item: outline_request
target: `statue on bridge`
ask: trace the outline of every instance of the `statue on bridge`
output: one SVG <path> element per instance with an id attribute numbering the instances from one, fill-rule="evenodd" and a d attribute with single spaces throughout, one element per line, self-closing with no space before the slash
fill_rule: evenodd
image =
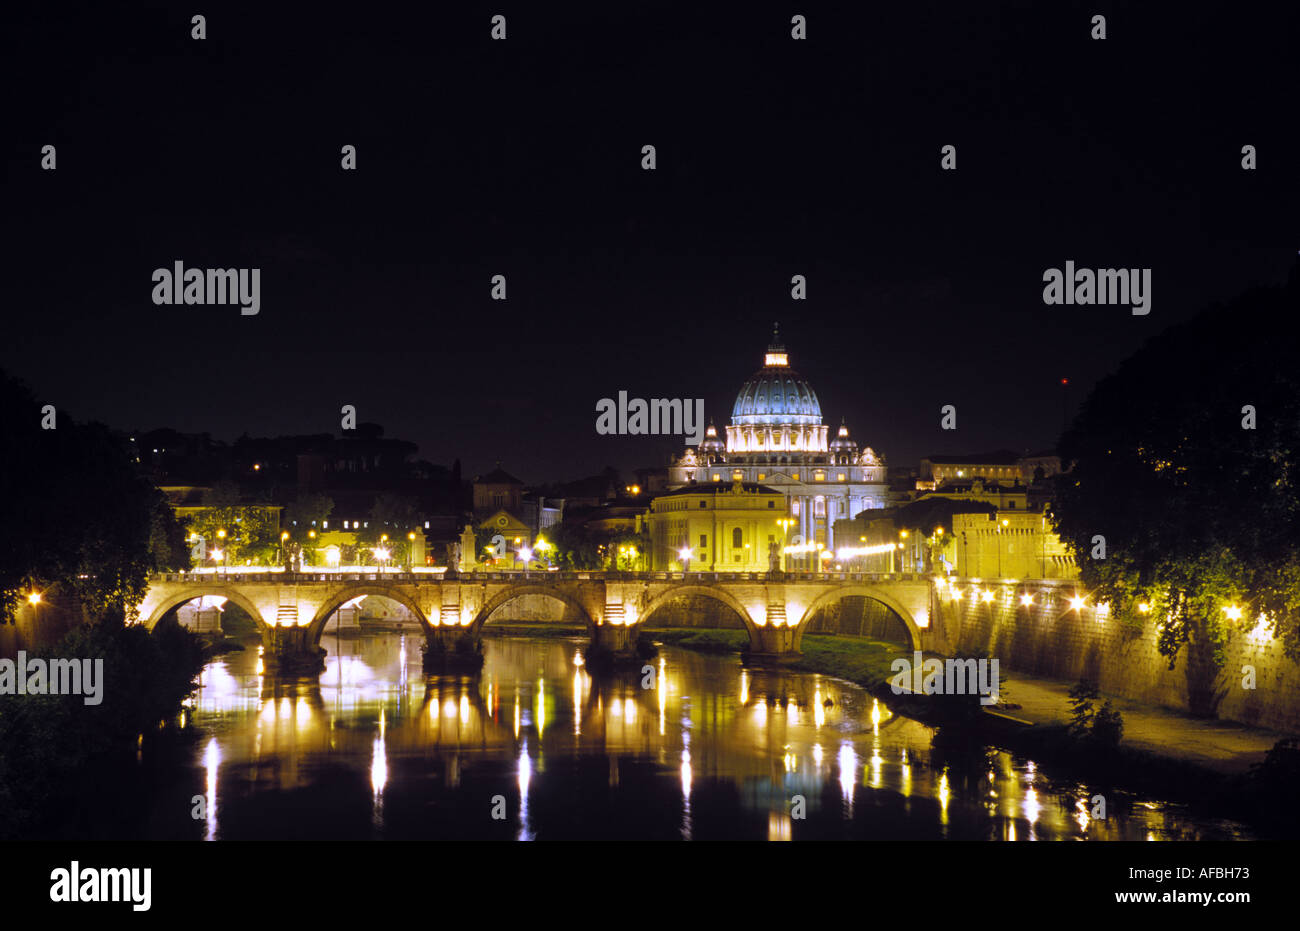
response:
<path id="1" fill-rule="evenodd" d="M 776 573 L 781 571 L 781 561 L 780 544 L 775 541 L 771 541 L 768 546 L 769 552 L 769 572 Z"/>

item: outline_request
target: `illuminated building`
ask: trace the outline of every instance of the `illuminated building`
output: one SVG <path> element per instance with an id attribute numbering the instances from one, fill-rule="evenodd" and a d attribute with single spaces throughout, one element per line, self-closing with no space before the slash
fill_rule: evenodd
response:
<path id="1" fill-rule="evenodd" d="M 786 514 L 793 523 L 777 538 L 787 544 L 822 544 L 828 549 L 834 549 L 833 522 L 870 509 L 886 507 L 888 491 L 885 461 L 868 447 L 860 450 L 843 424 L 831 438 L 816 394 L 803 377 L 790 367 L 786 350 L 775 333 L 761 367 L 739 390 L 724 443 L 711 423 L 700 446 L 688 449 L 670 464 L 668 486 L 674 490 L 704 484 L 729 485 L 736 481 L 765 486 L 785 496 Z M 809 556 L 787 568 L 810 567 L 815 556 Z"/>
<path id="2" fill-rule="evenodd" d="M 656 496 L 645 519 L 650 540 L 652 570 L 670 570 L 767 572 L 771 568 L 772 548 L 782 539 L 785 498 L 781 492 L 765 486 L 732 481 L 726 484 L 693 484 Z M 682 550 L 690 553 L 684 560 Z"/>

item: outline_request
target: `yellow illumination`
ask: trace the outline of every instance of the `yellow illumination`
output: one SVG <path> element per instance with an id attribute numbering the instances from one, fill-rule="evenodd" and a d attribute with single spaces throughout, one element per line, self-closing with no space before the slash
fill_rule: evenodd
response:
<path id="1" fill-rule="evenodd" d="M 1239 620 L 1242 616 L 1242 610 L 1236 604 L 1223 609 L 1228 618 L 1232 620 Z"/>
<path id="2" fill-rule="evenodd" d="M 42 599 L 40 592 L 31 592 L 27 597 L 29 604 L 35 605 L 40 603 Z"/>
<path id="3" fill-rule="evenodd" d="M 1069 599 L 1069 601 L 1071 608 L 1077 611 L 1082 609 L 1085 603 L 1085 599 L 1080 596 L 1074 596 Z"/>
<path id="4" fill-rule="evenodd" d="M 1020 601 L 1023 606 L 1031 606 L 1033 603 L 1033 596 L 1027 593 L 1020 596 Z"/>
<path id="5" fill-rule="evenodd" d="M 1144 614 L 1149 613 L 1151 609 L 1151 605 L 1147 602 L 1143 602 L 1138 604 L 1138 608 L 1139 612 Z"/>
<path id="6" fill-rule="evenodd" d="M 992 590 L 986 590 L 981 593 L 981 599 L 986 602 L 991 602 L 994 597 Z"/>

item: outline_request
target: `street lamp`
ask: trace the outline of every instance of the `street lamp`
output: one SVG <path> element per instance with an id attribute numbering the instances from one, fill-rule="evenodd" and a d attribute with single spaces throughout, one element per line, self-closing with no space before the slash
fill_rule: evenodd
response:
<path id="1" fill-rule="evenodd" d="M 413 546 L 415 539 L 415 531 L 408 532 L 408 572 L 413 568 Z"/>
<path id="2" fill-rule="evenodd" d="M 683 573 L 689 572 L 689 564 L 692 557 L 692 549 L 688 546 L 683 546 L 678 552 L 679 558 L 682 564 L 683 569 Z"/>
<path id="3" fill-rule="evenodd" d="M 518 552 L 519 557 L 523 561 L 525 577 L 527 576 L 529 565 L 533 557 L 533 553 L 531 549 L 527 547 L 523 547 Z"/>

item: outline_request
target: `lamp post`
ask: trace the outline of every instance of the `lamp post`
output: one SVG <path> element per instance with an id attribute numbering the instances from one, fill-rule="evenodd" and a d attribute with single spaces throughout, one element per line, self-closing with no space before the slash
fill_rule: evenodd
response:
<path id="1" fill-rule="evenodd" d="M 214 558 L 221 560 L 221 567 L 222 573 L 224 576 L 226 567 L 224 548 L 224 542 L 226 535 L 226 531 L 223 527 L 217 530 L 217 536 L 219 543 L 218 547 L 214 552 Z"/>
<path id="2" fill-rule="evenodd" d="M 689 570 L 689 564 L 692 557 L 692 549 L 688 546 L 684 545 L 678 552 L 683 569 L 684 576 Z"/>
<path id="3" fill-rule="evenodd" d="M 413 546 L 415 539 L 415 531 L 408 532 L 408 551 L 407 556 L 408 572 L 412 571 L 413 567 Z"/>

